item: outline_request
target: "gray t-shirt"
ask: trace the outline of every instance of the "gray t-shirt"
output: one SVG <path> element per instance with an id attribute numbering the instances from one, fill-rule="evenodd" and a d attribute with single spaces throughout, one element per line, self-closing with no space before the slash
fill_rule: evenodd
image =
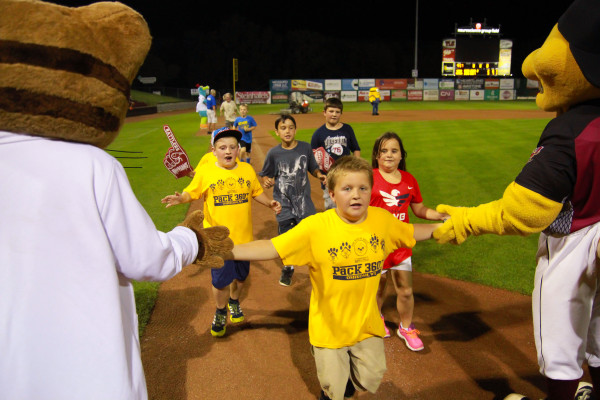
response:
<path id="1" fill-rule="evenodd" d="M 280 144 L 270 149 L 266 156 L 263 168 L 259 175 L 275 178 L 273 193 L 273 198 L 281 203 L 282 211 L 277 217 L 277 221 L 284 221 L 293 218 L 302 219 L 317 212 L 311 199 L 311 190 L 308 176 L 309 172 L 317 170 L 318 166 L 309 143 L 300 140 L 293 149 L 284 149 Z"/>

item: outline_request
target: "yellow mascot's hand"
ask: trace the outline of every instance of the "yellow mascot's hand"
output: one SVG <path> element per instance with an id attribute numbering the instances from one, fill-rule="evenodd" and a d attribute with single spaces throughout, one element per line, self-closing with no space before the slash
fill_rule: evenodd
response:
<path id="1" fill-rule="evenodd" d="M 475 207 L 454 207 L 446 205 L 438 205 L 436 210 L 441 213 L 447 213 L 452 217 L 432 233 L 438 243 L 445 243 L 460 244 L 465 241 L 468 236 L 489 233 L 501 235 L 527 235 L 541 231 L 551 224 L 562 209 L 562 204 L 549 199 L 512 181 L 505 191 L 501 199 Z"/>

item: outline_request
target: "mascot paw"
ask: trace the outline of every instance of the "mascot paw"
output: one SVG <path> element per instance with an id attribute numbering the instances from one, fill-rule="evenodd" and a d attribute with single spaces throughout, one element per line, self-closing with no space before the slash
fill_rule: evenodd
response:
<path id="1" fill-rule="evenodd" d="M 229 237 L 229 228 L 222 226 L 218 226 L 207 228 L 203 228 L 203 220 L 204 216 L 202 211 L 198 210 L 189 214 L 185 219 L 181 225 L 193 230 L 198 238 L 199 248 L 197 259 L 195 263 L 203 267 L 216 268 L 220 268 L 224 265 L 224 261 L 233 258 L 232 251 L 234 245 L 232 240 Z"/>
<path id="2" fill-rule="evenodd" d="M 463 243 L 467 237 L 467 233 L 463 223 L 466 210 L 464 207 L 454 207 L 442 204 L 435 207 L 437 212 L 450 215 L 450 218 L 446 220 L 442 226 L 436 229 L 433 233 L 433 237 L 438 243 L 442 244 L 446 243 L 457 244 L 457 245 Z"/>

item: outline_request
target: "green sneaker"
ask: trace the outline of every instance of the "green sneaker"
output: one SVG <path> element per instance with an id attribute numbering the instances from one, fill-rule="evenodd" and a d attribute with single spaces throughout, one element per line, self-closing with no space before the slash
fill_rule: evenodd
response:
<path id="1" fill-rule="evenodd" d="M 240 305 L 239 300 L 235 300 L 229 299 L 228 306 L 230 314 L 230 318 L 231 322 L 236 323 L 242 322 L 244 319 L 244 315 Z"/>
<path id="2" fill-rule="evenodd" d="M 226 325 L 227 313 L 223 313 L 218 311 L 215 313 L 211 327 L 211 335 L 215 337 L 222 337 L 225 333 L 226 329 Z"/>

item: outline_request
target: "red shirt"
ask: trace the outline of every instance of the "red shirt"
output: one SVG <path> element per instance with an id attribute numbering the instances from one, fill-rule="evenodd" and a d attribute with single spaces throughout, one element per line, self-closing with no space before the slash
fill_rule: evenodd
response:
<path id="1" fill-rule="evenodd" d="M 378 169 L 374 169 L 373 172 L 374 183 L 371 196 L 370 205 L 385 209 L 392 213 L 398 220 L 408 223 L 409 219 L 408 209 L 411 203 L 421 203 L 423 201 L 417 181 L 411 174 L 405 171 L 400 171 L 401 175 L 401 181 L 396 184 L 389 183 L 383 178 Z M 386 259 L 384 263 L 383 269 L 388 269 L 394 265 L 396 265 L 412 255 L 412 250 L 407 248 L 399 248 L 389 255 Z"/>

